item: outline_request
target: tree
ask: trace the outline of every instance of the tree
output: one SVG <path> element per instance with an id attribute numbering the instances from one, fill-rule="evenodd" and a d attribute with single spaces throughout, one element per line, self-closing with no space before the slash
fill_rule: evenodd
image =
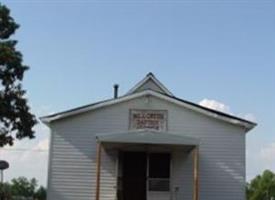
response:
<path id="1" fill-rule="evenodd" d="M 259 175 L 252 180 L 251 181 L 247 186 L 247 199 L 250 200 L 275 200 L 275 174 L 272 172 L 268 170 L 265 170 L 262 175 Z"/>
<path id="2" fill-rule="evenodd" d="M 5 6 L 0 3 L 0 147 L 7 145 L 13 145 L 15 138 L 20 139 L 28 137 L 29 138 L 34 138 L 33 126 L 37 123 L 34 115 L 30 113 L 30 109 L 27 104 L 27 100 L 25 96 L 26 91 L 22 89 L 22 82 L 25 71 L 29 69 L 29 67 L 23 64 L 23 57 L 21 53 L 16 50 L 17 41 L 9 38 L 15 33 L 19 26 L 10 15 L 10 10 Z"/>
<path id="3" fill-rule="evenodd" d="M 23 177 L 20 177 L 16 179 L 12 179 L 11 184 L 11 192 L 13 196 L 26 197 L 33 197 L 35 194 L 35 190 L 37 186 L 37 180 L 33 178 L 34 179 L 28 180 L 27 178 Z"/>
<path id="4" fill-rule="evenodd" d="M 36 198 L 34 199 L 41 200 L 46 200 L 46 189 L 42 186 L 40 186 L 37 190 L 34 196 Z"/>
<path id="5" fill-rule="evenodd" d="M 11 187 L 9 183 L 0 183 L 0 199 L 3 200 L 7 200 L 11 199 Z"/>
<path id="6" fill-rule="evenodd" d="M 29 199 L 36 200 L 46 200 L 46 190 L 47 189 L 42 186 L 38 187 L 38 183 L 36 179 L 32 179 L 28 180 L 27 178 L 23 177 L 18 177 L 20 178 L 13 179 L 12 178 L 11 183 L 6 183 L 0 184 L 0 200 L 31 200 Z"/>

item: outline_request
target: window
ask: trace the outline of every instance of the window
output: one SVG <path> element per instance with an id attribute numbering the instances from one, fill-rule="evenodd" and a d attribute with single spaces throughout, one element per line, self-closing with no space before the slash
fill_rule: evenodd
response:
<path id="1" fill-rule="evenodd" d="M 170 154 L 164 153 L 153 153 L 149 155 L 149 178 L 148 182 L 149 186 L 149 191 L 169 191 L 170 187 Z"/>

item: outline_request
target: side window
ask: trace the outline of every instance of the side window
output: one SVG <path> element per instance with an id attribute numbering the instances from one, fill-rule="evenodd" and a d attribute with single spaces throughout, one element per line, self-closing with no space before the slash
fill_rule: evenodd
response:
<path id="1" fill-rule="evenodd" d="M 148 181 L 149 187 L 149 191 L 169 191 L 170 189 L 170 154 L 166 153 L 151 153 L 149 156 L 149 177 Z"/>

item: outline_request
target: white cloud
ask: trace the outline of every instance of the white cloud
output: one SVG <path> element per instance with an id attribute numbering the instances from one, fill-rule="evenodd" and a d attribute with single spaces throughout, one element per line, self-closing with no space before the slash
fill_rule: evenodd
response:
<path id="1" fill-rule="evenodd" d="M 246 113 L 248 114 L 239 114 L 239 116 L 247 120 L 254 122 L 256 122 L 256 118 L 254 114 L 250 113 Z"/>
<path id="2" fill-rule="evenodd" d="M 247 166 L 247 173 L 246 171 L 247 177 L 247 181 L 249 181 L 254 178 L 255 178 L 256 175 L 261 174 L 264 170 L 268 169 L 274 171 L 275 171 L 275 158 L 274 160 L 275 152 L 275 142 L 272 142 L 268 144 L 264 143 L 260 141 L 252 141 L 248 139 L 247 154 L 247 158 L 246 156 L 247 163 L 246 168 Z"/>
<path id="3" fill-rule="evenodd" d="M 26 139 L 21 141 L 17 141 L 12 147 L 6 147 L 0 150 L 0 160 L 7 160 L 10 164 L 10 168 L 5 171 L 5 181 L 8 181 L 12 179 L 20 176 L 24 176 L 28 178 L 32 178 L 35 177 L 39 182 L 39 184 L 46 185 L 48 161 L 48 140 L 49 136 L 50 135 L 46 134 L 38 137 L 32 140 Z"/>
<path id="4" fill-rule="evenodd" d="M 274 168 L 275 170 L 275 142 L 272 143 L 261 149 L 260 154 L 262 158 L 266 164 L 267 166 L 265 167 L 270 168 Z"/>
<path id="5" fill-rule="evenodd" d="M 46 138 L 38 142 L 38 143 L 34 148 L 33 146 L 33 150 L 44 151 L 48 151 L 49 149 L 49 138 Z"/>
<path id="6" fill-rule="evenodd" d="M 227 113 L 233 115 L 235 115 L 247 120 L 255 122 L 256 120 L 256 119 L 255 115 L 251 113 L 239 114 L 234 114 L 231 110 L 230 106 L 226 105 L 226 104 L 216 100 L 210 99 L 205 98 L 199 102 L 199 105 L 212 109 L 222 112 Z"/>
<path id="7" fill-rule="evenodd" d="M 206 98 L 202 100 L 199 103 L 199 105 L 212 109 L 223 112 L 227 113 L 231 113 L 230 108 L 229 106 L 223 103 L 216 100 L 213 100 L 207 99 Z"/>
<path id="8" fill-rule="evenodd" d="M 38 123 L 34 128 L 36 138 L 31 140 L 27 139 L 24 139 L 20 141 L 16 140 L 12 147 L 5 147 L 4 149 L 0 149 L 0 160 L 7 160 L 10 164 L 10 168 L 5 171 L 5 181 L 8 181 L 12 179 L 20 176 L 24 176 L 28 178 L 32 178 L 34 177 L 39 180 L 39 184 L 46 185 L 47 175 L 48 160 L 49 138 L 49 128 L 42 123 Z M 46 108 L 45 106 L 40 109 L 37 109 L 35 113 L 37 116 L 46 115 L 50 113 L 47 106 Z"/>

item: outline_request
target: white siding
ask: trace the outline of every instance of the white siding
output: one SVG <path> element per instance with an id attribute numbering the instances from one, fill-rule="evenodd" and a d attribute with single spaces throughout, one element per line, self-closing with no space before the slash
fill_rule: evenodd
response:
<path id="1" fill-rule="evenodd" d="M 165 93 L 165 92 L 162 88 L 158 87 L 160 86 L 158 85 L 150 79 L 148 81 L 135 90 L 136 93 L 139 92 L 150 89 L 151 90 L 153 90 L 161 93 Z"/>
<path id="2" fill-rule="evenodd" d="M 192 153 L 188 154 L 187 152 L 181 152 L 177 151 L 172 154 L 172 189 L 171 187 L 173 200 L 178 200 L 183 199 L 190 200 L 192 199 L 193 185 L 193 176 Z M 177 186 L 178 190 L 176 192 L 176 188 Z"/>
<path id="3" fill-rule="evenodd" d="M 170 132 L 175 132 L 187 135 L 201 138 L 202 142 L 200 146 L 200 196 L 202 200 L 244 200 L 245 190 L 245 135 L 244 130 L 216 119 L 213 119 L 186 109 L 153 97 L 149 102 L 144 97 L 104 108 L 54 122 L 51 126 L 52 130 L 52 143 L 49 176 L 49 191 L 48 200 L 93 200 L 95 193 L 95 172 L 96 168 L 95 159 L 96 149 L 95 138 L 95 134 L 101 133 L 124 132 L 128 129 L 129 109 L 155 109 L 168 110 L 168 128 Z M 191 156 L 183 152 L 174 152 L 172 156 L 172 191 L 175 187 L 179 187 L 177 199 L 192 200 L 192 161 Z M 104 152 L 102 160 L 101 183 L 101 200 L 115 200 L 116 172 L 116 152 Z M 170 195 L 175 199 L 176 195 L 174 192 Z"/>

